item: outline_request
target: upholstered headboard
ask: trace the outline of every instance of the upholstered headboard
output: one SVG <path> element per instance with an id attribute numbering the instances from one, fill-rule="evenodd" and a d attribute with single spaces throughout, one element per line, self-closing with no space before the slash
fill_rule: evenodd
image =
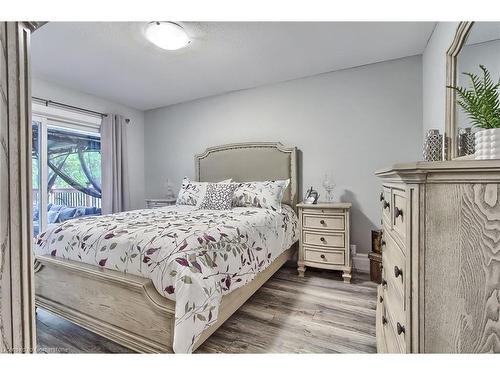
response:
<path id="1" fill-rule="evenodd" d="M 258 142 L 256 143 L 238 143 L 212 147 L 208 148 L 204 153 L 195 156 L 195 176 L 198 181 L 216 182 L 230 178 L 237 182 L 276 180 L 290 179 L 290 184 L 285 193 L 282 202 L 295 208 L 298 198 L 297 147 L 286 147 L 276 142 Z"/>

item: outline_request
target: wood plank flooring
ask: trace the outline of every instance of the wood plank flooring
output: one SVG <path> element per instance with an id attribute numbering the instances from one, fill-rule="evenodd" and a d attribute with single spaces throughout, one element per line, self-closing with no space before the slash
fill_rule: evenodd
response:
<path id="1" fill-rule="evenodd" d="M 298 278 L 295 267 L 284 266 L 231 317 L 195 352 L 197 353 L 376 353 L 375 328 L 376 284 L 369 281 L 368 276 L 364 274 L 355 274 L 351 284 L 344 284 L 340 273 L 336 272 L 307 269 L 304 279 Z M 129 353 L 128 349 L 38 308 L 37 319 L 37 331 L 38 351 L 44 353 Z"/>

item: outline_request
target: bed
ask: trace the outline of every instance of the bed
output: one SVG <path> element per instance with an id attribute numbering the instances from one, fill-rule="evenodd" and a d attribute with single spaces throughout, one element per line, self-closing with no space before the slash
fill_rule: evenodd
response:
<path id="1" fill-rule="evenodd" d="M 283 197 L 283 211 L 278 213 L 258 208 L 240 208 L 227 211 L 197 211 L 184 207 L 169 207 L 136 211 L 66 222 L 38 239 L 36 249 L 35 282 L 35 305 L 41 307 L 133 350 L 148 353 L 190 352 L 195 350 L 294 254 L 296 237 L 296 216 L 294 212 L 297 201 L 297 151 L 295 147 L 285 147 L 278 142 L 232 144 L 210 148 L 195 157 L 195 176 L 198 181 L 215 182 L 231 178 L 237 182 L 290 179 L 290 183 Z M 157 245 L 159 240 L 175 244 L 175 252 L 165 253 L 165 248 Z M 91 252 L 81 251 L 95 243 L 98 247 Z M 84 259 L 91 253 L 94 259 Z M 168 256 L 169 262 L 163 262 Z"/>

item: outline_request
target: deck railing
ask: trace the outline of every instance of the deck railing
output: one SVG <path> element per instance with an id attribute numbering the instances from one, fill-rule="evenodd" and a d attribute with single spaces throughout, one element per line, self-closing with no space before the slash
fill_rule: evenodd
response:
<path id="1" fill-rule="evenodd" d="M 101 208 L 101 199 L 90 196 L 72 188 L 59 188 L 55 189 L 50 189 L 48 196 L 48 203 L 59 205 L 64 205 L 70 207 L 94 207 Z M 33 201 L 37 204 L 39 195 L 38 193 L 38 189 L 33 189 Z"/>

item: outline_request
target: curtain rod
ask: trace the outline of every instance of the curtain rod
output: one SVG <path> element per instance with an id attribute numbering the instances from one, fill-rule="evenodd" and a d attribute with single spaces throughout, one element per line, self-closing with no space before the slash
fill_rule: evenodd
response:
<path id="1" fill-rule="evenodd" d="M 91 110 L 84 108 L 79 107 L 70 105 L 63 103 L 33 96 L 32 99 L 36 101 L 44 103 L 46 107 L 47 106 L 51 105 L 53 106 L 66 108 L 82 112 L 84 112 L 100 116 L 101 117 L 107 117 L 107 114 Z"/>
<path id="2" fill-rule="evenodd" d="M 84 108 L 79 107 L 66 104 L 59 102 L 41 98 L 32 96 L 34 97 L 31 98 L 36 101 L 44 103 L 46 107 L 47 106 L 51 105 L 53 106 L 66 108 L 78 111 L 95 115 L 102 117 L 107 117 L 108 115 L 107 114 L 91 110 Z M 126 118 L 124 122 L 129 123 L 130 119 Z"/>

